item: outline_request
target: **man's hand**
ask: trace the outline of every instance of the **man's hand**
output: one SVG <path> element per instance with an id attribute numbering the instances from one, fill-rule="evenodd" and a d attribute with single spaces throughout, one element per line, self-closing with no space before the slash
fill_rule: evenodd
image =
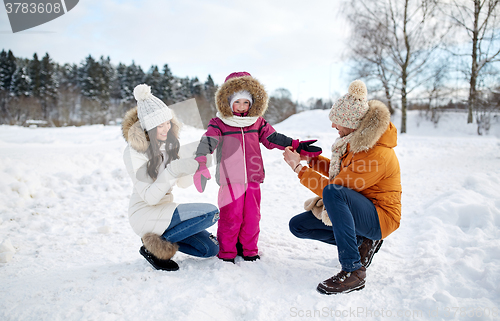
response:
<path id="1" fill-rule="evenodd" d="M 308 164 L 313 157 L 308 156 L 304 155 L 300 155 L 300 160 L 307 161 Z"/>
<path id="2" fill-rule="evenodd" d="M 292 168 L 293 171 L 297 167 L 301 160 L 301 156 L 295 151 L 293 149 L 291 146 L 285 148 L 284 153 L 283 152 L 285 162 Z"/>

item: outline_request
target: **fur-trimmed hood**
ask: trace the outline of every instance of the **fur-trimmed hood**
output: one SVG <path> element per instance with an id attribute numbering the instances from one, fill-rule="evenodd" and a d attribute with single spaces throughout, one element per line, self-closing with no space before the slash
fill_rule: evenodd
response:
<path id="1" fill-rule="evenodd" d="M 233 116 L 232 110 L 229 104 L 229 98 L 232 94 L 242 90 L 246 90 L 249 91 L 253 99 L 253 103 L 248 113 L 248 117 L 262 116 L 268 108 L 268 95 L 263 85 L 256 79 L 250 76 L 245 76 L 243 77 L 238 77 L 230 79 L 220 86 L 216 93 L 216 105 L 217 109 L 222 116 L 226 118 L 229 118 Z"/>
<path id="2" fill-rule="evenodd" d="M 141 153 L 145 153 L 149 145 L 149 141 L 144 130 L 142 128 L 140 124 L 137 112 L 137 107 L 136 107 L 129 110 L 125 115 L 122 124 L 122 134 L 124 138 L 129 144 L 132 148 Z M 181 124 L 173 114 L 173 118 L 171 119 L 172 125 L 177 125 L 172 127 L 173 132 L 176 137 L 179 138 L 179 133 L 181 126 Z"/>
<path id="3" fill-rule="evenodd" d="M 388 129 L 390 122 L 390 112 L 386 105 L 377 100 L 372 100 L 368 102 L 369 108 L 367 112 L 361 121 L 360 125 L 349 141 L 350 147 L 350 152 L 357 153 L 373 148 L 376 144 L 380 145 L 384 145 L 391 148 L 397 146 L 397 132 L 395 136 L 388 132 L 387 135 L 384 135 Z"/>

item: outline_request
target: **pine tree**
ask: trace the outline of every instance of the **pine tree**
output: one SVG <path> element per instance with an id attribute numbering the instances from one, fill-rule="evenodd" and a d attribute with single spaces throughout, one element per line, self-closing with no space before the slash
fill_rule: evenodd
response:
<path id="1" fill-rule="evenodd" d="M 28 66 L 29 84 L 29 96 L 32 96 L 36 98 L 40 98 L 40 94 L 41 80 L 40 76 L 41 70 L 41 64 L 36 53 L 33 55 L 33 59 L 30 62 Z"/>
<path id="2" fill-rule="evenodd" d="M 202 87 L 202 94 L 196 98 L 197 105 L 199 112 L 204 127 L 205 129 L 207 125 L 211 118 L 215 117 L 216 113 L 215 98 L 215 93 L 217 89 L 211 76 L 209 74 L 206 81 Z"/>
<path id="3" fill-rule="evenodd" d="M 6 53 L 3 49 L 0 53 L 0 91 L 7 91 L 7 89 L 11 87 L 10 86 L 8 87 L 7 88 L 6 83 L 7 77 L 8 77 L 6 68 L 7 62 L 7 51 Z"/>
<path id="4" fill-rule="evenodd" d="M 133 91 L 135 87 L 140 84 L 144 83 L 145 74 L 141 67 L 136 65 L 133 60 L 132 65 L 127 67 L 126 71 L 125 76 L 122 83 L 122 95 L 124 100 L 130 102 L 135 102 L 135 99 L 133 95 Z"/>
<path id="5" fill-rule="evenodd" d="M 173 91 L 174 77 L 170 69 L 166 63 L 163 67 L 163 74 L 161 86 L 163 92 L 162 95 L 163 98 L 166 103 L 169 104 L 173 103 Z"/>
<path id="6" fill-rule="evenodd" d="M 109 56 L 105 59 L 102 55 L 98 64 L 99 70 L 98 94 L 99 100 L 102 106 L 110 105 L 109 104 L 111 89 L 111 83 L 115 75 L 115 70 L 111 64 Z"/>
<path id="7" fill-rule="evenodd" d="M 211 76 L 212 75 L 208 75 L 206 82 L 204 83 L 204 87 L 203 94 L 206 100 L 209 104 L 210 115 L 214 114 L 215 116 L 216 111 L 215 100 L 215 94 L 217 90 L 218 89 L 213 80 Z"/>
<path id="8" fill-rule="evenodd" d="M 101 56 L 100 61 L 96 61 L 91 55 L 89 55 L 79 69 L 78 80 L 82 95 L 88 99 L 106 104 L 110 94 L 109 84 L 110 80 L 113 76 L 113 69 L 110 63 L 109 58 L 105 59 Z"/>
<path id="9" fill-rule="evenodd" d="M 164 92 L 162 88 L 163 79 L 162 75 L 159 71 L 157 66 L 152 66 L 148 72 L 145 76 L 145 80 L 144 81 L 147 85 L 151 86 L 151 91 L 153 95 L 160 99 L 165 101 L 164 96 Z"/>
<path id="10" fill-rule="evenodd" d="M 11 96 L 10 93 L 10 88 L 12 81 L 12 77 L 16 70 L 16 61 L 12 51 L 6 52 L 3 49 L 0 55 L 0 111 L 1 123 L 8 123 L 9 113 L 7 107 Z"/>
<path id="11" fill-rule="evenodd" d="M 56 65 L 58 70 L 57 75 L 58 73 L 58 78 L 59 88 L 68 89 L 72 88 L 72 91 L 79 90 L 78 83 L 78 72 L 79 72 L 77 64 L 65 64 L 61 66 Z"/>
<path id="12" fill-rule="evenodd" d="M 84 118 L 93 123 L 107 123 L 107 122 L 111 116 L 110 111 L 110 101 L 112 80 L 116 77 L 114 67 L 111 65 L 110 58 L 105 58 L 101 56 L 100 60 L 96 61 L 91 55 L 89 55 L 79 69 L 79 74 L 78 79 L 82 95 L 85 99 L 82 104 Z"/>
<path id="13" fill-rule="evenodd" d="M 145 74 L 141 67 L 135 64 L 134 60 L 132 63 L 133 64 L 128 67 L 127 74 L 127 80 L 131 89 L 132 95 L 133 98 L 133 89 L 138 85 L 144 83 Z"/>
<path id="14" fill-rule="evenodd" d="M 56 66 L 51 60 L 48 53 L 42 58 L 40 69 L 40 101 L 42 108 L 42 115 L 45 120 L 49 120 L 50 113 L 55 107 L 57 102 L 58 96 L 58 82 L 56 78 Z"/>
<path id="15" fill-rule="evenodd" d="M 110 102 L 112 88 L 112 84 L 116 76 L 116 69 L 112 66 L 109 55 L 106 59 L 101 56 L 99 64 L 100 66 L 101 75 L 99 87 L 99 102 L 100 102 L 103 121 L 106 123 L 113 117 L 114 112 L 112 109 L 111 100 Z"/>
<path id="16" fill-rule="evenodd" d="M 207 81 L 205 83 L 205 88 L 215 87 L 215 84 L 210 74 L 209 74 L 207 78 Z"/>
<path id="17" fill-rule="evenodd" d="M 99 93 L 100 91 L 99 86 L 101 74 L 100 67 L 93 57 L 90 54 L 81 65 L 78 74 L 78 80 L 81 91 L 83 97 L 81 107 L 82 105 L 82 117 L 85 122 L 92 124 L 97 123 L 101 121 L 99 98 Z"/>
<path id="18" fill-rule="evenodd" d="M 62 66 L 57 66 L 57 76 L 59 84 L 58 93 L 58 120 L 60 125 L 68 124 L 72 124 L 81 120 L 80 117 L 80 89 L 78 86 L 78 66 L 75 64 L 65 64 Z"/>
<path id="19" fill-rule="evenodd" d="M 12 77 L 10 89 L 10 94 L 11 98 L 6 108 L 10 123 L 22 124 L 27 119 L 33 116 L 39 117 L 39 106 L 36 98 L 32 96 L 31 90 L 30 67 L 31 61 L 28 59 L 23 59 L 19 58 L 15 60 L 17 68 Z"/>
<path id="20" fill-rule="evenodd" d="M 30 81 L 28 68 L 29 62 L 27 59 L 17 59 L 16 65 L 16 69 L 12 77 L 11 84 L 9 89 L 11 96 L 18 97 L 24 96 L 26 97 L 30 96 Z"/>
<path id="21" fill-rule="evenodd" d="M 122 99 L 121 92 L 121 81 L 123 73 L 123 70 L 127 69 L 126 68 L 126 66 L 121 63 L 120 62 L 118 66 L 114 68 L 114 75 L 111 81 L 110 92 L 110 98 L 118 103 L 120 103 Z"/>
<path id="22" fill-rule="evenodd" d="M 135 65 L 135 63 L 133 60 L 130 70 L 130 75 L 131 75 L 130 79 L 132 86 L 132 90 L 138 85 L 144 83 L 145 75 L 145 73 L 139 65 Z"/>
<path id="23" fill-rule="evenodd" d="M 189 78 L 188 77 L 184 78 L 180 78 L 174 77 L 172 89 L 173 93 L 173 101 L 174 103 L 181 102 L 190 98 L 192 98 L 191 93 L 191 82 Z"/>
<path id="24" fill-rule="evenodd" d="M 82 63 L 78 71 L 78 83 L 81 90 L 82 95 L 87 98 L 91 99 L 94 95 L 95 86 L 93 82 L 93 77 L 96 74 L 92 72 L 95 67 L 95 59 L 90 55 L 85 58 L 85 62 Z"/>
<path id="25" fill-rule="evenodd" d="M 197 77 L 195 77 L 189 81 L 189 88 L 190 96 L 193 97 L 200 96 L 202 92 L 203 86 L 203 84 L 199 81 Z"/>
<path id="26" fill-rule="evenodd" d="M 3 50 L 0 54 L 0 91 L 9 91 L 12 80 L 13 75 L 16 70 L 16 60 L 11 50 L 8 51 L 8 53 Z"/>
<path id="27" fill-rule="evenodd" d="M 116 69 L 116 76 L 117 82 L 116 87 L 113 91 L 113 97 L 120 100 L 120 102 L 124 102 L 129 93 L 129 90 L 127 86 L 127 67 L 125 64 L 119 63 L 119 64 Z"/>

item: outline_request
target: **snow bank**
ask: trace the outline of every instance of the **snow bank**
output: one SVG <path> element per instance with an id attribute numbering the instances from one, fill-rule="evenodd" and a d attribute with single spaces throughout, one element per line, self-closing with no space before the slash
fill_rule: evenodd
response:
<path id="1" fill-rule="evenodd" d="M 475 136 L 475 129 L 454 115 L 442 118 L 438 128 L 417 118 L 419 114 L 410 112 L 408 122 L 408 134 L 401 135 L 396 151 L 401 163 L 403 191 L 403 215 L 400 229 L 388 237 L 367 272 L 367 284 L 364 290 L 345 295 L 324 296 L 314 291 L 319 282 L 337 273 L 340 268 L 335 247 L 317 242 L 297 239 L 288 231 L 288 219 L 302 211 L 303 201 L 313 194 L 299 184 L 297 178 L 283 161 L 282 152 L 263 150 L 267 176 L 262 188 L 262 211 L 260 249 L 262 260 L 255 262 L 245 262 L 240 259 L 233 265 L 215 259 L 198 259 L 179 253 L 175 257 L 181 268 L 178 272 L 169 273 L 153 270 L 138 252 L 141 242 L 128 225 L 127 208 L 132 187 L 121 157 L 125 144 L 118 126 L 91 126 L 75 128 L 29 128 L 0 126 L 0 241 L 12 256 L 0 262 L 0 320 L 116 320 L 158 319 L 179 320 L 259 320 L 364 319 L 447 320 L 456 319 L 497 320 L 500 312 L 500 166 L 500 140 L 492 134 L 482 137 Z M 337 135 L 327 118 L 328 111 L 316 110 L 295 115 L 275 127 L 279 132 L 302 139 L 316 138 L 328 157 L 330 147 Z M 217 186 L 211 179 L 205 193 L 199 195 L 193 186 L 185 190 L 175 189 L 176 202 L 217 202 Z M 197 142 L 203 132 L 186 126 L 181 137 L 182 143 Z"/>

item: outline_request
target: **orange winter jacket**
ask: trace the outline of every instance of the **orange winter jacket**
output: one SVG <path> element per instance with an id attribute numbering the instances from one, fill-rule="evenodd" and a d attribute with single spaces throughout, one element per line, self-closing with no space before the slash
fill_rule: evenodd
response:
<path id="1" fill-rule="evenodd" d="M 379 217 L 382 238 L 386 237 L 399 227 L 401 215 L 401 196 L 402 190 L 400 176 L 400 166 L 396 155 L 393 149 L 397 144 L 397 128 L 391 122 L 371 147 L 370 144 L 364 146 L 370 149 L 362 151 L 354 152 L 351 147 L 352 140 L 347 146 L 347 151 L 341 158 L 341 166 L 340 173 L 330 181 L 329 174 L 330 160 L 322 156 L 315 158 L 310 162 L 309 167 L 303 167 L 299 174 L 300 182 L 316 194 L 322 197 L 324 187 L 329 184 L 341 185 L 359 192 L 374 203 Z"/>

